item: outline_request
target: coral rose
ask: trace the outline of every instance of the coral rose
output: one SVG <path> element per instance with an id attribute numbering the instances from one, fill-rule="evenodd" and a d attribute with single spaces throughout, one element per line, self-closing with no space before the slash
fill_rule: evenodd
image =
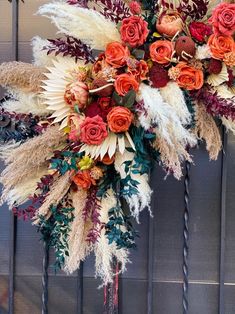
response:
<path id="1" fill-rule="evenodd" d="M 122 24 L 120 29 L 121 37 L 122 41 L 127 44 L 128 44 L 132 47 L 135 47 L 143 45 L 147 38 L 149 32 L 148 27 L 148 23 L 138 16 L 130 16 L 132 17 L 125 18 L 122 20 Z"/>
<path id="2" fill-rule="evenodd" d="M 88 190 L 91 186 L 92 185 L 96 185 L 96 181 L 91 177 L 90 172 L 91 171 L 85 170 L 83 171 L 79 171 L 72 179 L 73 182 L 78 186 L 85 190 Z"/>
<path id="3" fill-rule="evenodd" d="M 107 117 L 108 125 L 111 131 L 117 133 L 119 133 L 124 132 L 128 130 L 133 120 L 133 115 L 131 111 L 127 108 L 119 106 L 116 106 L 110 111 Z"/>
<path id="4" fill-rule="evenodd" d="M 90 145 L 97 145 L 101 144 L 108 135 L 107 129 L 106 127 L 107 125 L 100 116 L 97 115 L 91 118 L 87 116 L 83 123 L 80 125 L 80 129 L 81 127 L 80 139 L 82 142 Z"/>
<path id="5" fill-rule="evenodd" d="M 67 85 L 66 90 L 64 95 L 64 99 L 66 103 L 72 107 L 76 106 L 77 104 L 79 108 L 82 108 L 87 104 L 89 92 L 88 91 L 88 87 L 84 82 L 80 81 L 77 81 Z"/>
<path id="6" fill-rule="evenodd" d="M 147 75 L 149 71 L 148 64 L 147 65 L 146 61 L 142 60 L 139 61 L 135 60 L 136 62 L 133 63 L 133 65 L 131 61 L 129 65 L 128 63 L 128 73 L 132 74 L 138 81 L 141 80 L 145 80 L 147 79 Z"/>
<path id="7" fill-rule="evenodd" d="M 115 68 L 119 68 L 124 66 L 126 65 L 126 61 L 130 54 L 129 49 L 125 46 L 118 42 L 112 42 L 107 45 L 105 53 L 106 61 L 107 63 L 111 65 Z"/>
<path id="8" fill-rule="evenodd" d="M 115 82 L 115 89 L 118 94 L 122 96 L 125 96 L 129 91 L 133 89 L 133 90 L 138 91 L 139 85 L 139 84 L 133 75 L 130 75 L 125 73 L 118 76 Z"/>
<path id="9" fill-rule="evenodd" d="M 160 64 L 169 64 L 170 60 L 172 56 L 174 49 L 172 42 L 171 42 L 167 40 L 159 40 L 150 45 L 150 55 L 152 60 Z"/>
<path id="10" fill-rule="evenodd" d="M 162 13 L 158 20 L 157 19 L 156 27 L 157 31 L 161 34 L 168 35 L 166 36 L 173 37 L 177 32 L 181 32 L 183 28 L 183 23 L 181 18 L 178 12 L 173 11 L 170 13 Z"/>
<path id="11" fill-rule="evenodd" d="M 212 24 L 215 35 L 219 35 L 222 34 L 228 36 L 233 34 L 235 30 L 235 4 L 224 3 L 220 3 L 213 11 L 211 17 L 208 22 Z"/>
<path id="12" fill-rule="evenodd" d="M 200 89 L 203 85 L 204 81 L 203 80 L 203 71 L 199 69 L 194 68 L 193 66 L 189 66 L 187 63 L 183 62 L 179 62 L 176 66 L 175 68 L 178 70 L 179 70 L 179 74 L 176 80 L 176 81 L 179 86 L 188 90 L 195 90 Z"/>
<path id="13" fill-rule="evenodd" d="M 226 64 L 226 59 L 228 53 L 229 55 L 232 51 L 234 54 L 235 50 L 235 43 L 232 37 L 230 36 L 224 36 L 220 35 L 218 36 L 214 34 L 210 36 L 208 41 L 208 45 L 210 49 L 212 56 L 216 59 L 223 60 Z"/>
<path id="14" fill-rule="evenodd" d="M 212 31 L 210 26 L 207 25 L 202 22 L 198 22 L 194 21 L 190 23 L 189 28 L 191 35 L 193 38 L 200 42 L 204 42 L 207 36 L 211 35 Z"/>

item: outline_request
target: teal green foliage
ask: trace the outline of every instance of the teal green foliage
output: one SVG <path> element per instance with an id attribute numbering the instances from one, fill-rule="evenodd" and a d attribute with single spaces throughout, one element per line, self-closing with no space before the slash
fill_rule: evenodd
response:
<path id="1" fill-rule="evenodd" d="M 77 163 L 78 159 L 79 159 L 82 157 L 83 153 L 74 152 L 70 151 L 62 151 L 64 152 L 60 152 L 60 156 L 57 158 L 55 158 L 51 159 L 51 169 L 57 169 L 61 175 L 63 175 L 68 171 L 73 170 L 77 171 L 78 170 Z"/>
<path id="2" fill-rule="evenodd" d="M 150 157 L 151 143 L 151 142 L 155 140 L 156 136 L 156 135 L 143 129 L 144 128 L 140 127 L 133 126 L 130 131 L 131 136 L 135 145 L 136 150 L 135 153 L 134 162 L 132 166 L 132 173 L 137 174 L 143 174 L 147 173 L 148 174 L 151 169 L 152 165 L 152 161 Z"/>
<path id="3" fill-rule="evenodd" d="M 112 97 L 116 105 L 122 106 L 126 107 L 130 109 L 132 108 L 135 102 L 136 96 L 136 92 L 132 89 L 124 96 L 123 97 L 119 95 L 118 94 L 115 90 Z"/>
<path id="4" fill-rule="evenodd" d="M 40 217 L 40 230 L 42 234 L 44 240 L 49 247 L 53 247 L 55 251 L 56 261 L 54 265 L 55 269 L 59 269 L 63 266 L 65 261 L 65 257 L 69 255 L 68 248 L 68 244 L 67 242 L 70 229 L 70 225 L 74 218 L 73 212 L 75 208 L 67 208 L 51 205 L 50 209 L 52 213 L 51 217 L 47 221 L 44 217 Z"/>
<path id="5" fill-rule="evenodd" d="M 125 248 L 129 249 L 130 248 L 135 248 L 136 246 L 135 242 L 135 238 L 138 234 L 137 233 L 133 227 L 130 220 L 130 216 L 124 214 L 121 205 L 119 198 L 119 195 L 116 195 L 117 202 L 115 207 L 111 208 L 109 211 L 109 220 L 107 224 L 105 225 L 106 233 L 109 243 L 111 245 L 114 241 L 116 244 L 118 249 Z"/>
<path id="6" fill-rule="evenodd" d="M 114 166 L 113 164 L 111 165 L 105 166 L 103 165 L 102 167 L 104 176 L 103 174 L 103 176 L 100 180 L 98 184 L 97 197 L 105 197 L 107 192 L 110 188 L 114 190 L 115 190 L 120 181 L 120 176 L 116 171 Z"/>
<path id="7" fill-rule="evenodd" d="M 184 95 L 185 101 L 188 109 L 192 117 L 192 121 L 190 125 L 188 125 L 188 128 L 194 128 L 195 126 L 195 111 L 193 101 L 188 91 L 184 90 L 182 90 Z"/>

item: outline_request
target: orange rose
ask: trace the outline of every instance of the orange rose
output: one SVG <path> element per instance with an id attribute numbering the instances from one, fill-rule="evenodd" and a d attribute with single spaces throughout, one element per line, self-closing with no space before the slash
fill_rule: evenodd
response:
<path id="1" fill-rule="evenodd" d="M 90 172 L 89 170 L 85 170 L 77 173 L 72 179 L 73 182 L 78 186 L 85 190 L 88 190 L 91 186 L 92 185 L 96 185 L 96 181 L 91 177 Z"/>
<path id="2" fill-rule="evenodd" d="M 172 42 L 171 42 L 167 40 L 159 40 L 150 45 L 150 55 L 152 60 L 160 64 L 169 64 L 170 60 L 172 56 L 174 49 Z"/>
<path id="3" fill-rule="evenodd" d="M 204 81 L 203 80 L 203 71 L 199 69 L 194 68 L 193 66 L 189 66 L 187 63 L 183 62 L 179 62 L 176 66 L 175 69 L 180 72 L 179 73 L 176 79 L 176 81 L 179 86 L 188 90 L 195 90 L 200 89 L 203 85 Z"/>
<path id="4" fill-rule="evenodd" d="M 125 66 L 126 64 L 127 57 L 129 57 L 130 53 L 128 48 L 120 43 L 118 42 L 112 42 L 107 45 L 105 53 L 106 61 L 107 63 L 111 65 L 115 68 L 119 68 Z"/>
<path id="5" fill-rule="evenodd" d="M 141 80 L 145 80 L 147 79 L 147 75 L 149 71 L 148 64 L 147 65 L 146 61 L 142 60 L 138 61 L 136 60 L 132 64 L 131 59 L 128 65 L 128 73 L 132 74 L 138 81 Z"/>
<path id="6" fill-rule="evenodd" d="M 127 108 L 119 106 L 116 106 L 110 111 L 107 117 L 108 125 L 111 131 L 117 133 L 119 133 L 124 132 L 128 130 L 131 124 L 133 119 L 133 115 L 131 111 Z"/>
<path id="7" fill-rule="evenodd" d="M 216 59 L 223 60 L 226 64 L 228 54 L 233 53 L 235 52 L 235 43 L 232 37 L 230 36 L 226 36 L 220 35 L 218 36 L 214 34 L 209 37 L 208 44 L 209 47 L 213 57 Z"/>
<path id="8" fill-rule="evenodd" d="M 181 18 L 178 12 L 172 11 L 174 12 L 169 13 L 165 13 L 165 12 L 161 15 L 157 21 L 156 28 L 159 33 L 162 34 L 169 36 L 169 37 L 173 37 L 177 32 L 181 32 L 183 27 L 183 23 Z"/>
<path id="9" fill-rule="evenodd" d="M 118 76 L 115 82 L 115 89 L 118 94 L 122 96 L 123 96 L 133 89 L 133 90 L 138 91 L 139 85 L 139 84 L 133 75 L 130 75 L 125 73 Z"/>

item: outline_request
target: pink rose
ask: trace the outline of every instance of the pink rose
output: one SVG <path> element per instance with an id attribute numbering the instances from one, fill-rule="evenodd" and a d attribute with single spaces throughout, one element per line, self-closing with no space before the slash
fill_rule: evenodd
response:
<path id="1" fill-rule="evenodd" d="M 82 108 L 87 104 L 89 92 L 88 91 L 88 87 L 84 82 L 80 81 L 77 81 L 73 83 L 67 85 L 66 90 L 64 95 L 64 99 L 67 104 L 72 107 L 76 106 L 77 104 L 79 108 Z"/>
<path id="2" fill-rule="evenodd" d="M 228 36 L 233 35 L 233 34 L 235 30 L 235 4 L 224 3 L 220 3 L 213 11 L 211 18 L 210 17 L 209 22 L 212 24 L 215 35 L 221 35 Z"/>
<path id="3" fill-rule="evenodd" d="M 135 1 L 131 1 L 129 5 L 130 10 L 133 15 L 139 15 L 141 12 L 141 7 L 139 2 Z"/>
<path id="4" fill-rule="evenodd" d="M 96 115 L 97 116 L 91 117 L 93 118 L 87 117 L 81 125 L 81 129 L 80 138 L 81 142 L 85 143 L 89 145 L 100 145 L 108 135 L 107 129 L 107 125 L 100 116 Z"/>
<path id="5" fill-rule="evenodd" d="M 130 16 L 132 17 L 125 18 L 122 20 L 122 24 L 120 29 L 121 37 L 122 41 L 127 44 L 128 44 L 132 47 L 142 46 L 147 38 L 149 31 L 147 26 L 148 26 L 147 22 L 142 19 L 141 17 L 137 16 Z"/>

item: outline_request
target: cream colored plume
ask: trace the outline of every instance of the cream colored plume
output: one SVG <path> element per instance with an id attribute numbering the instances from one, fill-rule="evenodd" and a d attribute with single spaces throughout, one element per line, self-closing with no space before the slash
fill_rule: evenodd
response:
<path id="1" fill-rule="evenodd" d="M 43 99 L 41 98 L 39 94 L 31 93 L 26 93 L 18 91 L 19 92 L 14 92 L 13 95 L 15 99 L 6 100 L 2 105 L 3 108 L 8 111 L 13 112 L 27 114 L 32 114 L 40 116 L 48 116 L 52 111 L 48 110 L 46 105 L 43 103 Z"/>
<path id="2" fill-rule="evenodd" d="M 138 181 L 139 183 L 137 186 L 138 194 L 134 194 L 131 196 L 127 196 L 126 198 L 131 210 L 132 214 L 136 219 L 138 222 L 139 220 L 139 213 L 146 208 L 151 212 L 150 204 L 151 202 L 151 197 L 152 191 L 149 185 L 149 179 L 147 174 L 134 174 L 130 172 L 126 173 L 125 170 L 125 162 L 128 161 L 133 161 L 134 157 L 134 153 L 132 153 L 127 151 L 123 154 L 117 153 L 115 156 L 115 168 L 118 173 L 120 173 L 121 179 L 125 179 L 127 175 L 130 175 L 132 179 Z"/>
<path id="3" fill-rule="evenodd" d="M 206 107 L 202 104 L 195 104 L 195 122 L 196 120 L 195 132 L 199 139 L 204 139 L 206 143 L 206 148 L 209 154 L 211 160 L 216 160 L 220 151 L 222 147 L 221 137 L 219 131 L 219 130 L 212 116 L 206 112 Z"/>
<path id="4" fill-rule="evenodd" d="M 54 58 L 56 57 L 52 54 L 47 55 L 47 50 L 42 49 L 50 44 L 48 40 L 43 39 L 38 36 L 37 36 L 33 38 L 31 43 L 33 52 L 33 61 L 34 65 L 41 67 L 47 67 L 53 65 L 52 60 L 56 59 Z"/>
<path id="5" fill-rule="evenodd" d="M 125 272 L 127 262 L 129 262 L 128 257 L 128 250 L 122 248 L 118 249 L 116 243 L 109 244 L 108 238 L 105 234 L 105 228 L 103 228 L 94 249 L 95 256 L 96 276 L 102 278 L 102 284 L 105 285 L 113 281 L 113 277 L 114 275 L 112 266 L 113 258 L 115 258 L 117 262 L 121 264 L 121 272 Z M 113 190 L 110 189 L 105 197 L 102 198 L 101 202 L 100 217 L 100 221 L 105 224 L 109 221 L 108 213 L 110 209 L 116 206 L 117 201 L 114 194 Z M 126 231 L 123 229 L 124 233 Z"/>
<path id="6" fill-rule="evenodd" d="M 83 190 L 79 190 L 71 193 L 72 202 L 74 209 L 74 219 L 71 225 L 70 230 L 68 237 L 68 246 L 69 256 L 66 256 L 65 261 L 64 270 L 68 273 L 72 273 L 78 269 L 80 265 L 80 262 L 84 260 L 88 254 L 92 251 L 93 247 L 87 240 L 87 236 L 90 229 L 92 225 L 89 220 L 85 222 L 83 218 L 83 210 L 85 206 L 87 196 L 87 192 Z"/>
<path id="7" fill-rule="evenodd" d="M 155 126 L 157 131 L 161 137 L 165 139 L 170 145 L 174 145 L 175 141 L 179 141 L 183 145 L 188 146 L 186 145 L 193 146 L 197 143 L 195 136 L 185 129 L 181 122 L 181 119 L 178 115 L 172 108 L 172 107 L 165 102 L 164 101 L 158 89 L 151 87 L 142 83 L 140 86 L 139 91 L 137 95 L 137 101 L 143 102 L 144 109 L 142 113 L 139 114 L 139 120 L 142 127 L 147 130 Z"/>
<path id="8" fill-rule="evenodd" d="M 99 145 L 91 145 L 83 144 L 80 150 L 80 152 L 85 152 L 86 155 L 90 155 L 90 157 L 96 159 L 99 157 L 102 159 L 107 153 L 111 159 L 113 156 L 116 152 L 120 152 L 121 155 L 125 152 L 125 148 L 131 146 L 135 151 L 135 146 L 128 132 L 127 132 L 123 135 L 119 135 L 110 132 L 105 140 Z"/>
<path id="9" fill-rule="evenodd" d="M 46 4 L 39 8 L 38 13 L 51 19 L 56 26 L 59 30 L 61 32 L 67 35 L 72 36 L 83 41 L 84 43 L 89 45 L 93 49 L 104 50 L 107 44 L 114 41 L 120 41 L 120 36 L 116 24 L 108 20 L 98 12 L 94 10 L 82 8 L 77 6 L 74 6 L 64 3 L 55 2 L 53 3 Z"/>
<path id="10" fill-rule="evenodd" d="M 235 121 L 231 120 L 231 118 L 225 119 L 227 118 L 222 117 L 221 119 L 223 124 L 228 132 L 229 131 L 231 131 L 235 136 Z"/>
<path id="11" fill-rule="evenodd" d="M 60 59 L 59 61 L 53 60 L 53 66 L 47 68 L 49 72 L 44 75 L 48 78 L 42 82 L 45 84 L 41 87 L 45 90 L 41 93 L 48 110 L 54 112 L 50 117 L 54 119 L 52 123 L 60 123 L 60 130 L 67 126 L 68 122 L 68 116 L 74 113 L 74 110 L 65 102 L 64 97 L 66 86 L 74 81 L 74 74 L 79 72 L 80 67 L 84 66 L 84 62 L 80 61 L 76 63 L 75 60 L 66 58 L 64 59 Z"/>
<path id="12" fill-rule="evenodd" d="M 199 60 L 203 60 L 206 59 L 211 58 L 211 53 L 209 48 L 207 44 L 201 46 L 199 45 L 197 46 L 196 51 L 195 58 Z"/>
<path id="13" fill-rule="evenodd" d="M 68 192 L 71 185 L 70 175 L 69 171 L 68 171 L 53 182 L 52 186 L 51 186 L 46 198 L 41 206 L 37 211 L 34 218 L 34 224 L 37 224 L 39 221 L 39 217 L 43 216 L 45 219 L 49 219 L 51 215 L 50 208 L 51 204 L 57 206 L 67 193 Z"/>
<path id="14" fill-rule="evenodd" d="M 163 99 L 168 105 L 172 107 L 172 110 L 174 110 L 176 114 L 179 118 L 182 124 L 184 125 L 188 125 L 191 121 L 191 115 L 189 111 L 188 110 L 182 90 L 181 90 L 176 82 L 169 82 L 165 87 L 161 88 L 160 89 L 160 93 Z"/>
<path id="15" fill-rule="evenodd" d="M 29 196 L 33 195 L 36 192 L 37 184 L 43 176 L 47 174 L 47 167 L 40 167 L 39 169 L 28 174 L 30 175 L 25 177 L 11 189 L 4 189 L 1 196 L 1 204 L 5 203 L 6 201 L 10 209 L 14 207 L 14 206 L 18 206 L 24 203 L 28 200 Z"/>

